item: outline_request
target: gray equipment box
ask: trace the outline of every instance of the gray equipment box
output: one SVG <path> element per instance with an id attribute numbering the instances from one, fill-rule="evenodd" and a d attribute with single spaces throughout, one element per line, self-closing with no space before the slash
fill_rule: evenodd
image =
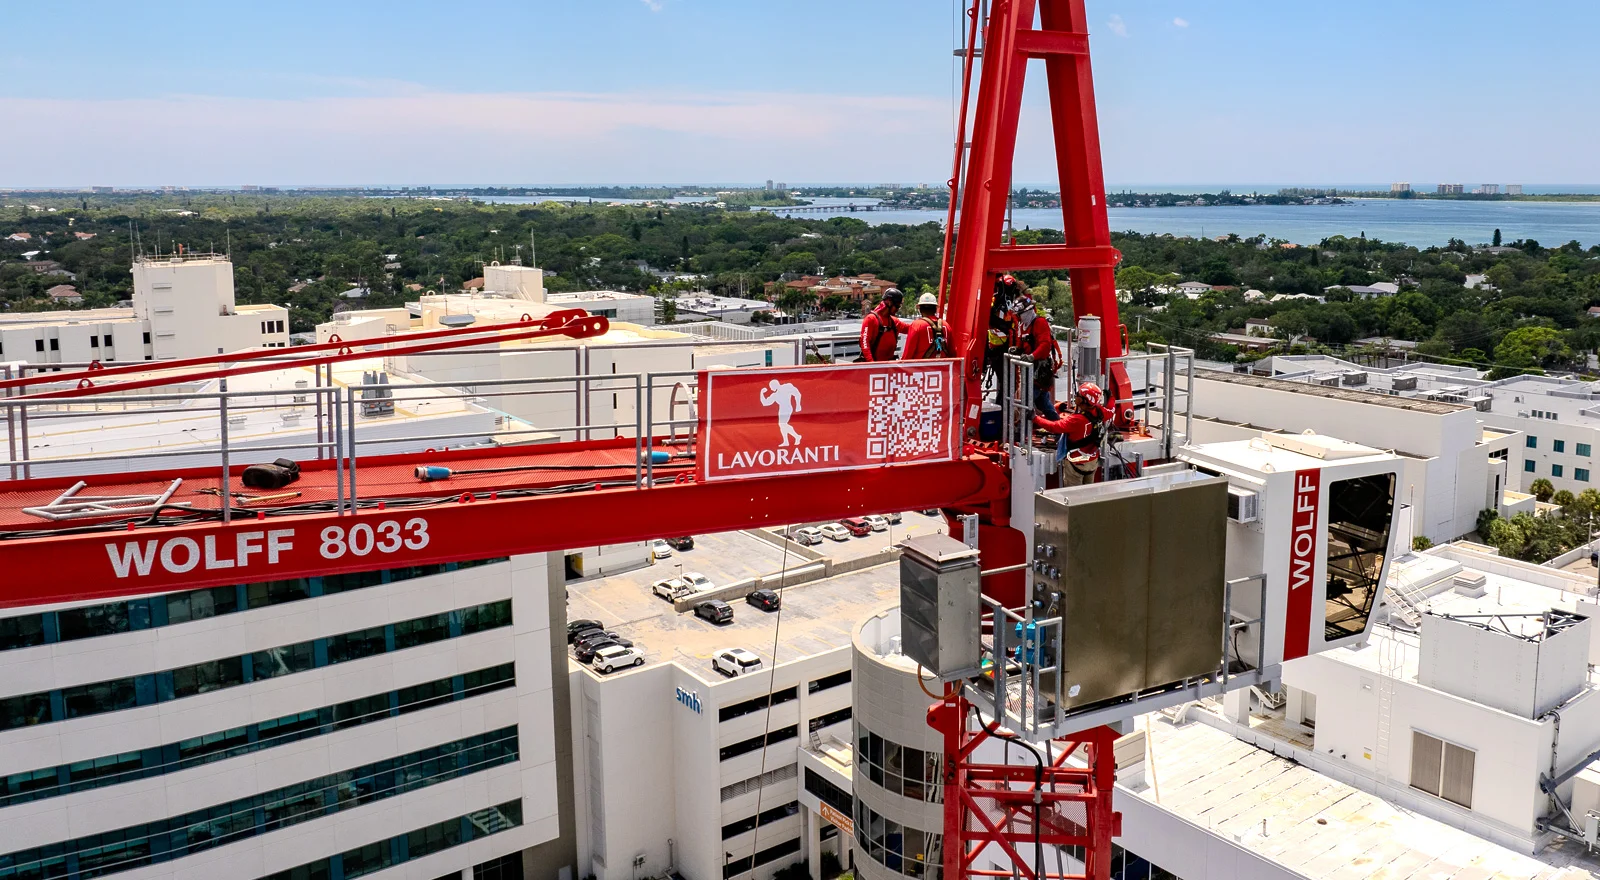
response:
<path id="1" fill-rule="evenodd" d="M 1188 471 L 1041 492 L 1035 496 L 1035 561 L 1035 597 L 1048 599 L 1050 593 L 1060 593 L 1065 676 L 1061 688 L 1064 709 L 1087 706 L 1219 671 L 1223 653 L 1225 557 L 1228 499 L 1227 479 Z"/>
<path id="2" fill-rule="evenodd" d="M 903 654 L 947 682 L 979 675 L 981 659 L 980 632 L 980 568 L 978 550 L 945 535 L 923 535 L 906 539 L 900 561 L 901 583 L 901 630 Z"/>

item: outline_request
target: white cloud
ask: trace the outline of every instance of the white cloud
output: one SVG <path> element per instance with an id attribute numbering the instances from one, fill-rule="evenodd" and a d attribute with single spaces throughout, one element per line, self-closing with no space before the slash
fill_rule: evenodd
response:
<path id="1" fill-rule="evenodd" d="M 664 4 L 664 0 L 641 0 L 652 12 L 658 12 L 662 11 Z"/>
<path id="2" fill-rule="evenodd" d="M 1186 28 L 1190 25 L 1186 19 L 1179 17 L 1173 19 L 1173 24 L 1179 28 Z"/>
<path id="3" fill-rule="evenodd" d="M 1107 22 L 1107 26 L 1110 31 L 1120 37 L 1127 37 L 1127 27 L 1125 22 L 1120 15 L 1113 14 Z"/>

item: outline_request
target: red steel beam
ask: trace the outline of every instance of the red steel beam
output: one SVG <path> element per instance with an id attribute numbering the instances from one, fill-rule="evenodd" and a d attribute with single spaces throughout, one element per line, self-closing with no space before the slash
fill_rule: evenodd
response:
<path id="1" fill-rule="evenodd" d="M 1121 258 L 1120 251 L 1109 245 L 1074 246 L 1060 245 L 1011 245 L 991 248 L 988 255 L 989 264 L 994 271 L 1035 271 L 1059 269 L 1102 268 L 1115 267 Z"/>
<path id="2" fill-rule="evenodd" d="M 463 501 L 448 499 L 424 505 L 361 510 L 353 514 L 328 513 L 239 519 L 230 522 L 55 535 L 7 540 L 1 545 L 7 575 L 0 579 L 0 608 L 147 594 L 209 586 L 485 558 L 648 539 L 671 533 L 707 533 L 966 503 L 982 505 L 1009 493 L 1007 474 L 984 456 L 957 461 L 720 482 L 575 491 L 569 494 Z"/>
<path id="3" fill-rule="evenodd" d="M 1030 57 L 1039 58 L 1055 55 L 1088 55 L 1088 43 L 1087 34 L 1044 30 L 1024 30 L 1018 36 L 1017 49 Z"/>
<path id="4" fill-rule="evenodd" d="M 526 315 L 515 323 L 409 332 L 366 340 L 342 340 L 335 337 L 333 341 L 281 349 L 264 349 L 182 359 L 134 362 L 109 366 L 94 366 L 65 373 L 39 373 L 34 376 L 0 380 L 0 391 L 11 388 L 87 380 L 96 382 L 119 375 L 147 373 L 226 363 L 241 363 L 261 359 L 276 358 L 283 369 L 301 365 L 293 360 L 281 360 L 286 355 L 302 355 L 331 350 L 344 351 L 354 346 L 363 347 L 408 343 L 426 339 L 502 333 L 519 327 L 546 326 L 555 318 L 564 323 L 574 313 L 585 314 L 581 309 L 558 310 L 539 320 Z"/>

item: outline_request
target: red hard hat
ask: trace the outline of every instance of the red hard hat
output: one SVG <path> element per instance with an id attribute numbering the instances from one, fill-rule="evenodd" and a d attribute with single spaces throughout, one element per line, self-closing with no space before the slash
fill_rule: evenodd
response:
<path id="1" fill-rule="evenodd" d="M 1083 382 L 1078 386 L 1077 395 L 1097 407 L 1104 405 L 1104 395 L 1101 388 L 1095 382 Z"/>
<path id="2" fill-rule="evenodd" d="M 1007 285 L 1013 285 L 1016 283 L 1016 279 L 1010 274 L 1006 274 L 1001 277 L 1001 282 Z"/>

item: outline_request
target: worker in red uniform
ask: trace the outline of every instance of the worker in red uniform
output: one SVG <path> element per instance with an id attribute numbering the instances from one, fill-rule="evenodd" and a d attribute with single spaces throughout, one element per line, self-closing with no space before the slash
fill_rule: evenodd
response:
<path id="1" fill-rule="evenodd" d="M 1053 372 L 1061 366 L 1062 358 L 1059 345 L 1053 334 L 1048 319 L 1040 315 L 1031 297 L 1025 294 L 1017 300 L 1012 346 L 1013 353 L 1033 359 L 1037 367 L 1048 364 Z"/>
<path id="2" fill-rule="evenodd" d="M 919 316 L 912 321 L 901 360 L 910 360 L 952 357 L 947 326 L 937 317 L 938 297 L 930 292 L 921 294 L 918 301 Z"/>
<path id="3" fill-rule="evenodd" d="M 1057 436 L 1056 458 L 1062 486 L 1076 486 L 1092 481 L 1099 467 L 1100 450 L 1111 414 L 1105 407 L 1103 390 L 1094 382 L 1084 382 L 1079 385 L 1075 394 L 1074 409 L 1059 413 L 1054 420 L 1036 412 L 1033 421 L 1036 426 Z"/>
<path id="4" fill-rule="evenodd" d="M 863 319 L 860 339 L 861 361 L 893 361 L 895 357 L 900 335 L 910 330 L 911 323 L 897 316 L 903 301 L 903 292 L 895 287 L 885 291 L 878 304 Z"/>

